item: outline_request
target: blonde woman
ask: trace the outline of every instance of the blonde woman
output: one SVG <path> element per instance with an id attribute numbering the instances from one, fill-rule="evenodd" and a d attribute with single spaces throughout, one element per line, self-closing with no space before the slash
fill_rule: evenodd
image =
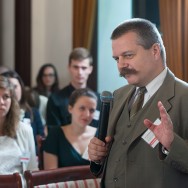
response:
<path id="1" fill-rule="evenodd" d="M 35 147 L 33 133 L 31 126 L 27 126 L 20 121 L 20 110 L 19 105 L 15 96 L 14 87 L 11 83 L 7 77 L 0 76 L 0 162 L 1 160 L 0 167 L 0 174 L 11 174 L 17 172 L 23 175 L 25 170 L 38 170 L 37 163 L 35 152 Z"/>

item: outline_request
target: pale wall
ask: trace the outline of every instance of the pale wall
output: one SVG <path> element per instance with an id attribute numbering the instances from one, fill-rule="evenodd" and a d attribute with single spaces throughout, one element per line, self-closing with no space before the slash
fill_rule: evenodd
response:
<path id="1" fill-rule="evenodd" d="M 52 62 L 57 67 L 59 75 L 61 88 L 69 82 L 69 75 L 67 71 L 68 56 L 72 49 L 72 0 L 32 0 L 32 79 L 32 84 L 34 87 L 37 73 L 39 68 L 43 63 Z M 127 83 L 123 78 L 119 78 L 116 63 L 112 58 L 110 34 L 117 24 L 124 20 L 131 17 L 131 0 L 117 0 L 106 0 L 100 0 L 99 3 L 98 47 L 98 91 L 101 92 L 105 90 L 113 91 L 117 88 Z M 2 29 L 3 33 L 3 63 L 11 68 L 14 68 L 14 0 L 1 0 L 3 5 L 3 25 Z"/>
<path id="2" fill-rule="evenodd" d="M 32 85 L 35 85 L 35 81 L 38 70 L 42 64 L 46 63 L 51 62 L 55 65 L 58 71 L 60 82 L 61 87 L 65 86 L 69 81 L 69 75 L 67 71 L 68 56 L 72 49 L 72 0 L 33 0 L 32 3 Z"/>
<path id="3" fill-rule="evenodd" d="M 10 68 L 14 69 L 14 0 L 1 0 L 2 6 L 2 14 L 1 12 L 2 18 L 2 28 L 0 28 L 1 29 L 2 37 L 2 63 Z"/>
<path id="4" fill-rule="evenodd" d="M 127 84 L 127 82 L 124 78 L 120 78 L 119 75 L 117 68 L 116 62 L 113 60 L 112 56 L 111 43 L 110 36 L 113 30 L 118 24 L 126 19 L 127 19 L 131 18 L 132 14 L 131 8 L 132 6 L 132 1 L 130 0 L 99 0 L 99 9 L 98 24 L 99 22 L 98 29 L 98 91 L 101 92 L 105 90 L 113 92 L 116 89 L 126 84 Z"/>

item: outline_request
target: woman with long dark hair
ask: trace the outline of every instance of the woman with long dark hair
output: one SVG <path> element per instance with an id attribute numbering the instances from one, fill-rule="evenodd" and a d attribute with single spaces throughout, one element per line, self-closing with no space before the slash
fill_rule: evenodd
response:
<path id="1" fill-rule="evenodd" d="M 51 93 L 52 93 L 59 90 L 59 83 L 57 71 L 54 65 L 50 63 L 49 63 L 42 65 L 38 73 L 36 80 L 37 84 L 34 88 L 39 94 L 39 95 L 43 95 L 47 97 L 49 97 Z"/>

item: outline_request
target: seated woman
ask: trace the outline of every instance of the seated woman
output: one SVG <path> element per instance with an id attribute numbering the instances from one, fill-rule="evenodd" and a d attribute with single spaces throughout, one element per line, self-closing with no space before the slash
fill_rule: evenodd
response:
<path id="1" fill-rule="evenodd" d="M 47 125 L 46 124 L 46 109 L 48 98 L 42 95 L 39 95 L 37 91 L 31 88 L 27 87 L 25 89 L 25 93 L 26 99 L 30 107 L 35 108 L 37 108 L 39 111 L 41 118 L 43 126 Z"/>
<path id="2" fill-rule="evenodd" d="M 55 127 L 50 130 L 46 139 L 43 146 L 44 152 L 44 169 L 52 169 L 60 167 L 70 166 L 85 165 L 89 165 L 89 161 L 87 155 L 87 147 L 91 138 L 96 134 L 96 128 L 89 126 L 94 116 L 97 104 L 97 97 L 94 92 L 86 88 L 78 89 L 73 92 L 70 97 L 68 109 L 71 115 L 71 123 L 68 125 L 59 127 Z"/>
<path id="3" fill-rule="evenodd" d="M 58 74 L 56 68 L 53 64 L 49 63 L 42 65 L 38 73 L 36 80 L 37 84 L 34 88 L 39 94 L 40 95 L 42 95 L 48 97 L 52 94 L 51 93 L 55 92 L 59 90 L 59 83 Z"/>
<path id="4" fill-rule="evenodd" d="M 4 73 L 2 73 L 2 75 L 9 78 L 10 82 L 14 85 L 16 97 L 19 103 L 21 110 L 20 116 L 20 120 L 26 124 L 32 126 L 33 132 L 36 148 L 36 152 L 38 155 L 37 146 L 37 137 L 45 136 L 44 135 L 44 126 L 43 126 L 40 114 L 37 108 L 34 108 L 30 107 L 26 99 L 25 92 L 25 87 L 23 81 L 19 75 L 18 74 L 18 73 L 12 70 L 11 70 Z"/>
<path id="5" fill-rule="evenodd" d="M 32 129 L 30 126 L 25 126 L 20 120 L 20 108 L 15 95 L 14 88 L 13 84 L 6 77 L 0 76 L 0 162 L 1 160 L 0 167 L 0 174 L 11 174 L 17 172 L 21 173 L 23 175 L 24 170 L 38 170 L 36 157 L 35 150 L 34 139 Z"/>

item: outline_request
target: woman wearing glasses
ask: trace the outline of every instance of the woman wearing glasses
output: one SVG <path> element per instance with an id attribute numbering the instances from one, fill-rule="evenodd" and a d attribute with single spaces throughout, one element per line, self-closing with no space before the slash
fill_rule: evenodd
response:
<path id="1" fill-rule="evenodd" d="M 37 84 L 35 88 L 34 89 L 41 95 L 48 97 L 54 92 L 58 90 L 59 90 L 59 84 L 58 75 L 56 69 L 54 65 L 50 63 L 49 63 L 42 65 L 42 66 L 39 71 L 36 80 Z"/>

